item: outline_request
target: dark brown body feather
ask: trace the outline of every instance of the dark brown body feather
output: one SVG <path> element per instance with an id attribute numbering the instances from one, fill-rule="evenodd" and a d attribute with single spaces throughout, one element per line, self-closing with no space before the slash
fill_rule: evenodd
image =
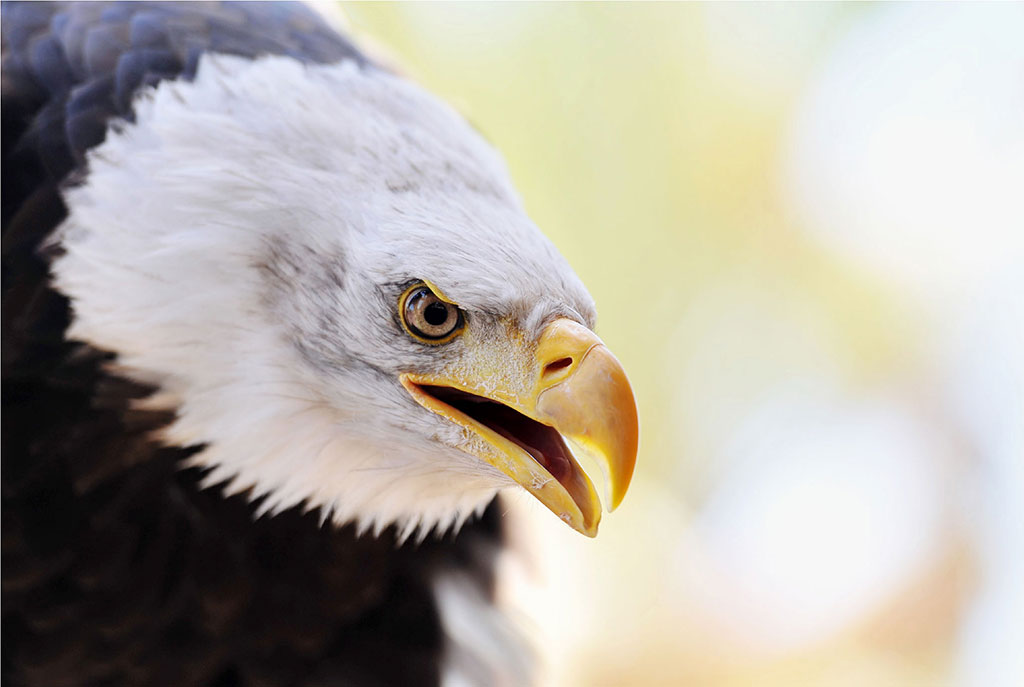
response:
<path id="1" fill-rule="evenodd" d="M 494 510 L 456 537 L 396 548 L 393 533 L 358 538 L 351 528 L 320 527 L 318 515 L 295 510 L 254 520 L 254 506 L 243 497 L 224 498 L 217 490 L 199 489 L 200 472 L 179 468 L 187 449 L 160 448 L 148 438 L 169 416 L 129 409 L 131 401 L 151 391 L 104 372 L 113 355 L 64 339 L 70 315 L 67 300 L 49 287 L 48 263 L 39 246 L 66 215 L 59 188 L 84 170 L 85 151 L 102 141 L 110 122 L 131 118 L 131 97 L 138 89 L 168 78 L 190 78 L 203 51 L 244 55 L 285 54 L 310 62 L 333 62 L 348 56 L 363 61 L 354 48 L 303 7 L 273 4 L 98 3 L 86 5 L 3 3 L 3 681 L 5 685 L 428 685 L 437 683 L 444 644 L 429 578 L 439 566 L 463 566 L 487 590 L 499 534 Z"/>

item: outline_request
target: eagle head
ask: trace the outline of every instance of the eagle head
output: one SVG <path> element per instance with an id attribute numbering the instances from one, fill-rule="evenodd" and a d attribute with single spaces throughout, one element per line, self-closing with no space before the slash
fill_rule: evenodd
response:
<path id="1" fill-rule="evenodd" d="M 69 214 L 55 237 L 63 250 L 53 266 L 55 284 L 74 304 L 70 336 L 116 353 L 119 372 L 159 389 L 144 405 L 173 409 L 176 417 L 159 438 L 170 445 L 199 447 L 189 462 L 207 468 L 206 483 L 233 492 L 248 491 L 270 513 L 304 503 L 334 521 L 377 531 L 394 523 L 402 536 L 458 526 L 504 487 L 520 485 L 578 532 L 595 535 L 602 503 L 580 461 L 590 461 L 601 475 L 608 509 L 618 506 L 629 484 L 636 456 L 638 427 L 633 396 L 622 367 L 596 335 L 594 302 L 567 263 L 524 213 L 499 156 L 458 114 L 414 85 L 369 65 L 304 65 L 288 57 L 245 58 L 205 56 L 193 81 L 166 81 L 137 98 L 134 121 L 120 123 L 89 156 L 87 174 L 64 193 Z"/>

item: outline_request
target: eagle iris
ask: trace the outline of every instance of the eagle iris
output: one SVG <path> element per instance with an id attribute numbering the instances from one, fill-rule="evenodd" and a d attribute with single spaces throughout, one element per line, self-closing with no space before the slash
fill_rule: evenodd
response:
<path id="1" fill-rule="evenodd" d="M 421 283 L 413 286 L 405 292 L 400 300 L 400 310 L 403 324 L 410 335 L 424 343 L 437 344 L 444 343 L 450 340 L 462 330 L 463 318 L 460 308 L 441 299 L 426 285 Z"/>

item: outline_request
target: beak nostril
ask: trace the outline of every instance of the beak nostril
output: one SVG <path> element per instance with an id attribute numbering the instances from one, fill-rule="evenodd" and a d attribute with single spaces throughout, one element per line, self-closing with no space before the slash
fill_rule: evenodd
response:
<path id="1" fill-rule="evenodd" d="M 563 357 L 552 362 L 546 365 L 543 370 L 542 376 L 548 377 L 572 365 L 573 361 L 572 357 Z"/>

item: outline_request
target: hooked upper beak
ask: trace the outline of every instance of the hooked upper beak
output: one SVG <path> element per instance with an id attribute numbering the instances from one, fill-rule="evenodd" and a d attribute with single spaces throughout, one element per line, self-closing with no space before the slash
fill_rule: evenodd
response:
<path id="1" fill-rule="evenodd" d="M 497 382 L 487 370 L 461 365 L 457 372 L 429 375 L 403 373 L 399 379 L 417 402 L 469 431 L 466 450 L 511 477 L 574 529 L 588 536 L 596 536 L 602 506 L 590 479 L 580 466 L 577 457 L 587 457 L 600 468 L 605 484 L 605 499 L 609 512 L 620 504 L 632 478 L 638 446 L 638 419 L 633 393 L 621 364 L 593 332 L 572 320 L 559 319 L 546 326 L 527 365 L 516 381 Z M 566 446 L 566 439 L 575 448 L 576 455 Z"/>

